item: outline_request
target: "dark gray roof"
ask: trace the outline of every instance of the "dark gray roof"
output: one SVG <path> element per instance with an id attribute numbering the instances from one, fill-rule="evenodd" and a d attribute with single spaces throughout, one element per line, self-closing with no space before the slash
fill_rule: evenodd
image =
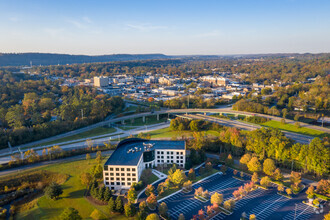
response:
<path id="1" fill-rule="evenodd" d="M 116 149 L 109 158 L 106 162 L 105 165 L 118 165 L 133 166 L 137 165 L 144 151 L 144 143 L 147 144 L 152 144 L 154 145 L 152 149 L 173 149 L 184 150 L 185 148 L 185 142 L 183 141 L 179 141 L 157 140 L 146 140 L 135 138 L 129 138 L 131 139 L 126 139 L 122 141 L 118 144 Z M 135 149 L 136 146 L 139 150 L 141 147 L 141 151 L 135 151 L 133 154 L 132 152 L 128 153 L 126 152 L 130 149 Z"/>

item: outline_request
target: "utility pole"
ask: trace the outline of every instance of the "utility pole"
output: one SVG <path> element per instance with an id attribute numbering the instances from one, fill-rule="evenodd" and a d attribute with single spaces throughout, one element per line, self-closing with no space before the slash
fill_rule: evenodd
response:
<path id="1" fill-rule="evenodd" d="M 294 160 L 292 160 L 291 169 L 292 172 L 293 170 L 293 168 Z"/>
<path id="2" fill-rule="evenodd" d="M 82 120 L 84 116 L 83 113 L 83 109 L 81 109 L 81 110 Z"/>

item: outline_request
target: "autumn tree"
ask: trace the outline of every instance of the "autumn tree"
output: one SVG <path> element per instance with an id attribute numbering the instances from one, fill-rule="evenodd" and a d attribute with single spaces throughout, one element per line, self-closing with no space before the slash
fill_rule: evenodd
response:
<path id="1" fill-rule="evenodd" d="M 257 183 L 259 181 L 258 174 L 255 172 L 254 172 L 251 178 L 251 180 L 253 183 Z"/>
<path id="2" fill-rule="evenodd" d="M 247 165 L 249 170 L 252 172 L 257 172 L 261 170 L 261 165 L 257 157 L 253 157 L 248 163 Z"/>
<path id="3" fill-rule="evenodd" d="M 153 194 L 155 189 L 154 186 L 149 184 L 146 188 L 145 190 L 145 194 L 148 196 L 152 195 L 151 194 L 152 192 Z"/>
<path id="4" fill-rule="evenodd" d="M 216 192 L 211 196 L 211 204 L 214 204 L 221 205 L 223 201 L 223 195 Z"/>
<path id="5" fill-rule="evenodd" d="M 266 175 L 271 176 L 274 174 L 276 167 L 275 162 L 271 159 L 269 158 L 265 160 L 263 164 L 263 170 Z"/>
<path id="6" fill-rule="evenodd" d="M 137 198 L 137 195 L 134 187 L 131 187 L 128 192 L 127 195 L 128 202 L 129 201 L 132 203 L 134 203 Z"/>
<path id="7" fill-rule="evenodd" d="M 167 203 L 162 202 L 159 206 L 159 212 L 161 216 L 166 217 L 167 216 L 168 208 L 166 204 Z"/>
<path id="8" fill-rule="evenodd" d="M 157 199 L 156 197 L 152 192 L 149 197 L 148 197 L 146 201 L 147 201 L 147 203 L 150 209 L 155 209 L 157 204 Z"/>

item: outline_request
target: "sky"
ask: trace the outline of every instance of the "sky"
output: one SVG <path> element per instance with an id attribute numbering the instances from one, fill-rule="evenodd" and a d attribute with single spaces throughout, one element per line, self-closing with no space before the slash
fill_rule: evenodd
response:
<path id="1" fill-rule="evenodd" d="M 171 55 L 214 55 L 276 53 L 311 53 L 330 52 L 330 0 L 324 0 L 160 0 L 116 0 L 55 0 L 0 0 L 0 52 L 8 53 L 27 52 L 34 52 L 80 54 L 93 55 L 131 53 L 129 54 L 160 53 Z"/>

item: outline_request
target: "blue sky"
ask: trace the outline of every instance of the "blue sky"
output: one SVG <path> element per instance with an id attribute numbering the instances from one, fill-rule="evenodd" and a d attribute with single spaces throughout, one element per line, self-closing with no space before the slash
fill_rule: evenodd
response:
<path id="1" fill-rule="evenodd" d="M 53 1 L 49 0 L 0 0 L 0 52 L 46 52 L 95 55 L 100 54 L 127 53 L 162 53 L 171 55 L 200 54 L 236 54 L 293 52 L 306 53 L 330 52 L 330 0 L 177 0 L 144 0 L 127 1 L 129 0 L 108 1 L 60 0 Z"/>

